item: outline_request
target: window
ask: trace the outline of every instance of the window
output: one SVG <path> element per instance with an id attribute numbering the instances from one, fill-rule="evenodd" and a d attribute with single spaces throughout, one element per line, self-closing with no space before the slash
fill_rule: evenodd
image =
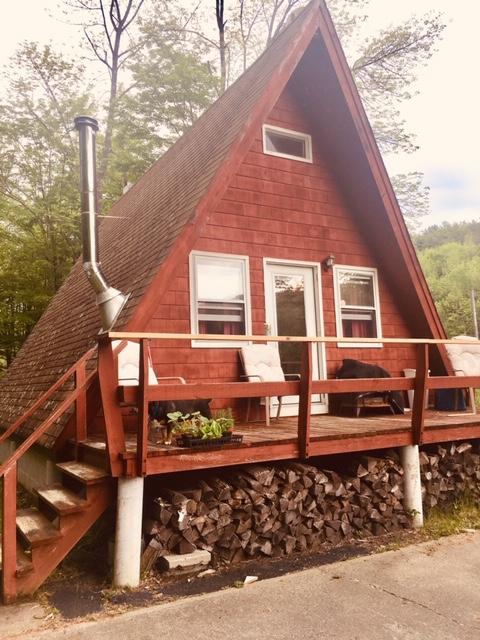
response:
<path id="1" fill-rule="evenodd" d="M 372 338 L 381 337 L 380 314 L 377 275 L 376 269 L 362 268 L 343 266 L 334 266 L 335 300 L 337 331 L 338 337 L 359 338 Z M 382 344 L 340 343 L 340 347 L 378 347 Z"/>
<path id="2" fill-rule="evenodd" d="M 264 153 L 281 157 L 312 163 L 312 144 L 310 135 L 268 125 L 263 125 L 263 147 Z"/>
<path id="3" fill-rule="evenodd" d="M 193 333 L 204 334 L 245 335 L 249 330 L 249 307 L 248 258 L 220 254 L 192 253 L 190 264 L 192 327 Z M 223 347 L 238 347 L 238 343 L 214 341 L 210 342 L 202 341 L 197 341 L 194 346 L 208 346 L 217 345 Z"/>

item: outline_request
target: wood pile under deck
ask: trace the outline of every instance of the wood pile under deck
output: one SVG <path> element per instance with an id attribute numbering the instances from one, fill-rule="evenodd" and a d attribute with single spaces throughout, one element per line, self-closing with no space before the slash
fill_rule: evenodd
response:
<path id="1" fill-rule="evenodd" d="M 295 459 L 300 457 L 297 435 L 298 417 L 282 417 L 268 427 L 262 422 L 235 425 L 234 432 L 243 435 L 242 445 L 215 447 L 204 449 L 187 449 L 175 446 L 148 444 L 147 475 L 153 475 L 173 472 L 279 460 Z M 409 414 L 402 416 L 341 417 L 326 415 L 311 416 L 311 433 L 310 456 L 317 456 L 402 446 L 412 443 L 411 419 Z M 480 438 L 480 416 L 465 413 L 447 414 L 441 412 L 427 411 L 423 442 L 428 443 Z M 100 438 L 91 437 L 82 445 L 91 455 L 101 455 L 105 450 L 105 442 Z M 125 459 L 133 460 L 136 455 L 136 435 L 126 434 L 126 450 Z"/>

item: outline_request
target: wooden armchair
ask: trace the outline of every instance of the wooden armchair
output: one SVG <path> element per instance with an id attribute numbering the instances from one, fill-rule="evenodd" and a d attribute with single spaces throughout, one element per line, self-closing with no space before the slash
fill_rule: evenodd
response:
<path id="1" fill-rule="evenodd" d="M 279 353 L 276 346 L 263 344 L 253 344 L 242 347 L 240 351 L 240 359 L 243 367 L 244 373 L 241 377 L 250 381 L 271 382 L 300 379 L 299 374 L 284 374 L 281 364 Z M 266 425 L 270 426 L 270 419 L 271 401 L 270 397 L 265 397 Z M 277 420 L 279 418 L 282 406 L 282 397 L 278 396 Z M 251 402 L 251 398 L 249 398 L 247 408 L 246 421 L 249 421 Z"/>

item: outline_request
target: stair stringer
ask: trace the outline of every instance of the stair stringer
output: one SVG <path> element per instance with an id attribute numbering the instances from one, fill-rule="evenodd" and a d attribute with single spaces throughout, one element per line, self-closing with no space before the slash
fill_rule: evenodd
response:
<path id="1" fill-rule="evenodd" d="M 59 527 L 61 537 L 53 543 L 32 549 L 32 558 L 33 570 L 25 575 L 17 576 L 17 595 L 25 595 L 32 594 L 46 579 L 102 514 L 111 503 L 114 497 L 113 484 L 112 480 L 106 480 L 105 482 L 88 486 L 87 493 L 88 506 L 82 511 L 74 514 L 60 516 Z"/>

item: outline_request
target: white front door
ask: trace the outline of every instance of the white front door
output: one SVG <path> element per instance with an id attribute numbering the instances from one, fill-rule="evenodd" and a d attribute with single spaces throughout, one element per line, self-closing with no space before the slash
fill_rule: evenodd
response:
<path id="1" fill-rule="evenodd" d="M 319 267 L 315 265 L 267 260 L 265 264 L 265 292 L 267 333 L 271 335 L 288 336 L 322 336 L 320 276 Z M 277 342 L 284 374 L 296 374 L 300 373 L 302 343 Z M 324 377 L 324 348 L 314 344 L 313 355 L 313 379 L 320 379 Z M 282 415 L 298 415 L 298 395 L 283 398 Z M 317 395 L 312 397 L 312 413 L 323 413 L 327 411 L 326 397 Z M 272 415 L 277 411 L 275 405 Z M 278 403 L 276 397 L 273 402 Z"/>

